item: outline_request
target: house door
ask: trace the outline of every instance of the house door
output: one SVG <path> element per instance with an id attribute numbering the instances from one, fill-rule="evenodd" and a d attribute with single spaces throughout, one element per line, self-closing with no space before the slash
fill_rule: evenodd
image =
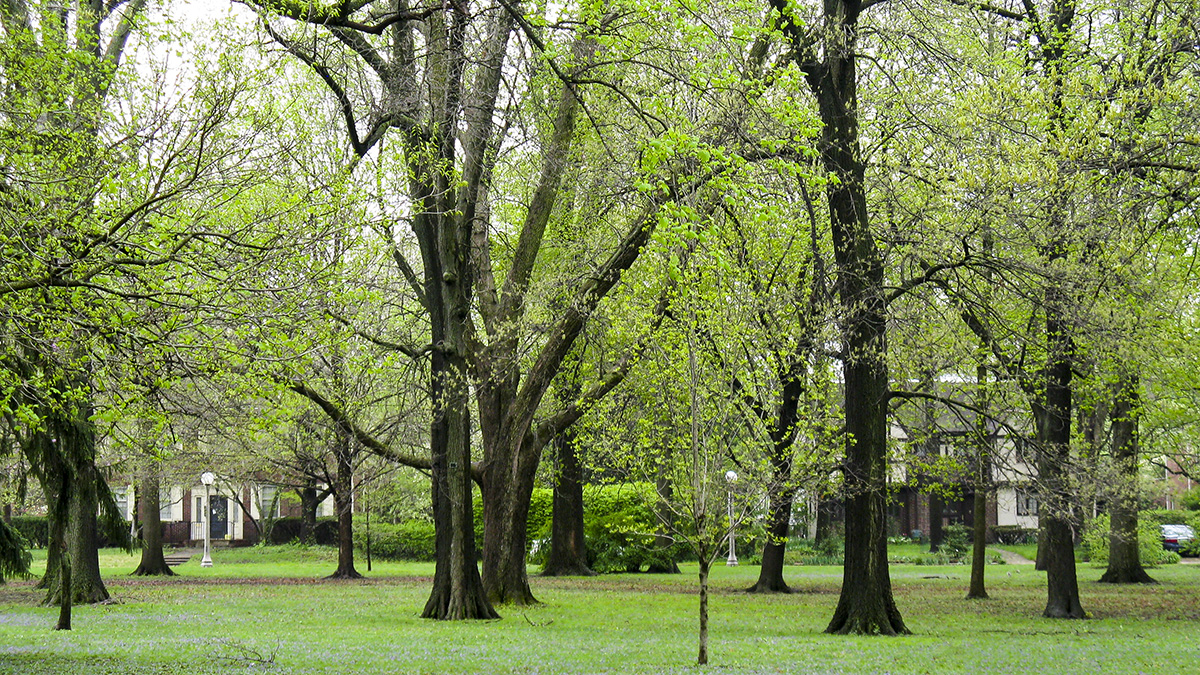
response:
<path id="1" fill-rule="evenodd" d="M 210 537 L 213 539 L 221 539 L 225 537 L 228 531 L 228 502 L 227 498 L 213 495 L 210 499 Z"/>

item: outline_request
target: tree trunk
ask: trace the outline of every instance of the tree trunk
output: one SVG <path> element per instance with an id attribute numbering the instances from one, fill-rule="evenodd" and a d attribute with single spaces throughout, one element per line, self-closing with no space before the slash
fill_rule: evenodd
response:
<path id="1" fill-rule="evenodd" d="M 652 545 L 659 549 L 667 549 L 673 546 L 675 542 L 668 532 L 667 524 L 675 517 L 670 504 L 673 499 L 674 487 L 668 476 L 661 475 L 656 478 L 656 501 L 655 505 L 657 528 Z M 656 556 L 648 566 L 647 573 L 660 574 L 680 574 L 681 570 L 673 556 L 665 557 Z M 670 447 L 664 447 L 665 457 L 669 457 Z M 627 571 L 638 572 L 637 568 Z"/>
<path id="2" fill-rule="evenodd" d="M 1140 385 L 1139 378 L 1135 373 L 1123 372 L 1120 378 L 1116 400 L 1112 410 L 1112 454 L 1115 467 L 1118 472 L 1116 490 L 1110 510 L 1111 518 L 1108 567 L 1099 581 L 1105 583 L 1155 583 L 1141 565 L 1139 552 L 1138 529 L 1138 463 L 1139 447 Z"/>
<path id="3" fill-rule="evenodd" d="M 935 491 L 929 493 L 928 497 L 929 501 L 929 518 L 930 526 L 929 530 L 930 548 L 930 552 L 936 552 L 942 543 L 944 534 L 944 501 L 940 495 Z"/>
<path id="4" fill-rule="evenodd" d="M 783 576 L 786 547 L 789 535 L 792 505 L 797 489 L 793 487 L 785 487 L 772 494 L 768 517 L 769 521 L 767 541 L 764 546 L 759 577 L 755 585 L 746 590 L 752 593 L 791 593 L 792 589 L 786 583 Z M 790 465 L 787 479 L 790 483 Z"/>
<path id="5" fill-rule="evenodd" d="M 174 572 L 166 563 L 163 548 L 163 531 L 161 519 L 160 486 L 160 464 L 152 458 L 147 457 L 143 459 L 144 464 L 139 487 L 138 512 L 142 527 L 142 553 L 139 565 L 131 574 L 141 576 L 152 576 L 156 575 L 175 576 Z"/>
<path id="6" fill-rule="evenodd" d="M 1086 618 L 1080 602 L 1074 555 L 1074 543 L 1070 520 L 1073 498 L 1067 473 L 1070 462 L 1073 346 L 1065 316 L 1064 292 L 1053 284 L 1046 292 L 1046 329 L 1049 353 L 1046 370 L 1042 432 L 1042 443 L 1038 464 L 1042 511 L 1044 519 L 1038 557 L 1044 557 L 1047 575 L 1047 603 L 1043 615 L 1049 618 Z"/>
<path id="7" fill-rule="evenodd" d="M 570 428 L 555 438 L 555 477 L 550 546 L 550 552 L 542 574 L 548 576 L 592 576 L 596 573 L 588 567 L 585 538 L 582 470 L 577 457 L 574 432 Z"/>
<path id="8" fill-rule="evenodd" d="M 65 533 L 65 550 L 70 558 L 71 572 L 71 601 L 75 604 L 91 604 L 108 600 L 109 596 L 100 573 L 98 555 L 98 505 L 96 480 L 100 478 L 93 464 L 87 463 L 76 476 L 73 485 L 68 489 L 67 522 L 63 529 Z M 64 587 L 60 578 L 66 557 L 60 557 L 57 569 L 52 572 L 49 567 L 43 581 L 48 591 L 45 604 L 53 606 L 62 603 L 61 593 Z M 59 536 L 57 532 L 51 536 Z"/>
<path id="9" fill-rule="evenodd" d="M 436 537 L 436 563 L 433 587 L 421 617 L 446 620 L 499 618 L 484 590 L 477 563 L 473 515 L 470 396 L 467 380 L 469 369 L 465 356 L 470 348 L 467 338 L 473 270 L 469 267 L 471 224 L 457 218 L 451 190 L 445 171 L 426 165 L 413 174 L 427 173 L 434 184 L 427 187 L 415 181 L 413 192 L 422 198 L 421 210 L 415 215 L 413 228 L 419 243 L 425 269 L 424 298 L 431 324 L 430 387 L 433 415 L 430 433 L 432 500 Z M 462 39 L 466 26 L 466 15 L 457 9 L 450 14 L 454 23 L 448 37 L 452 87 L 448 90 L 457 97 L 462 65 Z M 439 156 L 446 162 L 453 164 L 456 123 L 438 139 Z M 453 115 L 458 100 L 445 109 Z M 423 141 L 413 140 L 415 146 L 424 147 Z M 525 531 L 521 517 L 521 535 Z"/>
<path id="10" fill-rule="evenodd" d="M 967 599 L 985 599 L 989 597 L 985 587 L 986 553 L 987 525 L 986 519 L 987 501 L 987 488 L 983 485 L 982 476 L 977 481 L 973 501 L 973 521 L 972 564 L 970 584 Z"/>
<path id="11" fill-rule="evenodd" d="M 334 579 L 357 579 L 363 576 L 354 568 L 353 520 L 353 446 L 353 442 L 349 432 L 339 428 L 335 455 L 336 464 L 335 487 L 333 491 L 338 520 L 338 568 L 327 578 Z"/>
<path id="12" fill-rule="evenodd" d="M 91 604 L 104 601 L 110 597 L 100 573 L 98 554 L 98 481 L 103 480 L 94 464 L 89 460 L 81 471 L 79 483 L 73 491 L 70 504 L 71 518 L 68 528 L 68 544 L 70 551 L 72 601 L 76 604 Z"/>
<path id="13" fill-rule="evenodd" d="M 300 541 L 311 542 L 316 528 L 317 512 L 320 504 L 316 487 L 310 485 L 297 489 L 300 500 L 301 514 Z"/>
<path id="14" fill-rule="evenodd" d="M 65 548 L 61 551 L 59 571 L 59 581 L 60 587 L 58 595 L 58 602 L 60 610 L 55 630 L 72 630 L 72 595 L 70 591 L 72 582 L 72 569 L 69 552 Z"/>
<path id="15" fill-rule="evenodd" d="M 815 505 L 815 523 L 813 541 L 818 548 L 832 537 L 835 536 L 835 532 L 832 509 L 828 504 L 827 500 L 818 497 L 814 499 Z"/>
<path id="16" fill-rule="evenodd" d="M 839 602 L 826 633 L 897 634 L 908 632 L 893 599 L 886 557 L 887 406 L 890 390 L 886 352 L 886 315 L 883 261 L 870 229 L 864 181 L 865 171 L 858 135 L 856 49 L 860 3 L 853 0 L 825 0 L 822 61 L 808 69 L 807 78 L 815 96 L 823 126 L 818 144 L 824 168 L 836 178 L 826 186 L 837 274 L 837 290 L 843 313 L 842 334 L 844 353 L 846 444 L 844 466 L 846 526 L 844 578 Z M 785 1 L 771 0 L 772 5 L 789 16 Z M 792 39 L 806 39 L 797 32 Z"/>
<path id="17" fill-rule="evenodd" d="M 527 521 L 534 480 L 533 472 L 524 470 L 512 471 L 507 467 L 498 467 L 498 471 L 490 471 L 483 487 L 484 525 L 483 567 L 486 572 L 483 581 L 486 594 L 490 601 L 497 604 L 531 605 L 537 603 L 529 587 L 526 566 L 527 536 Z M 518 449 L 512 456 L 522 457 Z"/>
<path id="18" fill-rule="evenodd" d="M 708 635 L 709 631 L 708 620 L 708 584 L 711 562 L 711 557 L 705 549 L 699 557 L 699 582 L 700 586 L 699 599 L 699 643 L 697 664 L 702 666 L 708 664 Z"/>
<path id="19" fill-rule="evenodd" d="M 60 576 L 62 559 L 66 546 L 66 519 L 55 515 L 55 498 L 48 498 L 50 510 L 47 516 L 48 524 L 47 565 L 43 576 L 35 586 L 36 589 L 48 591 L 43 601 L 45 605 L 52 606 L 57 598 L 55 589 L 60 583 Z"/>
<path id="20" fill-rule="evenodd" d="M 985 356 L 980 356 L 977 372 L 977 385 L 976 404 L 980 412 L 975 415 L 975 462 L 973 517 L 972 567 L 968 599 L 987 599 L 988 595 L 985 586 L 987 528 L 987 497 L 991 487 L 992 437 L 987 416 L 982 412 L 988 410 L 990 398 L 986 387 L 988 372 L 984 362 Z M 993 249 L 993 238 L 988 230 L 984 236 L 984 249 L 989 255 Z"/>

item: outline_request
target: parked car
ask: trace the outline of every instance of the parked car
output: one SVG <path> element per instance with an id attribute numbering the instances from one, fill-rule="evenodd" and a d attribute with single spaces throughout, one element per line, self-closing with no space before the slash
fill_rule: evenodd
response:
<path id="1" fill-rule="evenodd" d="M 1178 552 L 1181 546 L 1195 537 L 1193 528 L 1187 525 L 1177 524 L 1162 524 L 1161 529 L 1164 549 Z"/>

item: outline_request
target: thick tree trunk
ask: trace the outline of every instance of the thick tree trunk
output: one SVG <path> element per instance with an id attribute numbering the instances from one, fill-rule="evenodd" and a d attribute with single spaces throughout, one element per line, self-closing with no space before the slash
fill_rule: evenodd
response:
<path id="1" fill-rule="evenodd" d="M 468 352 L 467 324 L 469 320 L 472 273 L 468 265 L 471 224 L 458 222 L 453 215 L 455 206 L 445 196 L 453 193 L 444 176 L 437 178 L 437 189 L 429 191 L 417 186 L 415 193 L 425 192 L 423 208 L 414 220 L 414 230 L 419 242 L 425 268 L 425 300 L 431 321 L 430 393 L 434 408 L 430 434 L 432 499 L 436 537 L 436 563 L 433 587 L 421 617 L 448 620 L 499 618 L 485 592 L 477 564 L 473 516 L 470 396 L 467 380 L 469 369 L 464 355 Z M 454 11 L 455 26 L 451 32 L 455 58 L 460 60 L 462 32 L 465 28 L 465 16 Z M 440 155 L 449 162 L 454 156 L 454 133 L 450 133 L 441 139 Z M 455 60 L 453 67 L 462 68 L 461 61 Z M 432 174 L 439 175 L 436 169 L 426 168 Z M 457 84 L 461 71 L 451 81 Z"/>
<path id="2" fill-rule="evenodd" d="M 314 535 L 317 517 L 317 512 L 320 504 L 316 487 L 310 485 L 297 489 L 298 495 L 300 499 L 301 515 L 300 540 L 306 542 L 311 541 Z"/>
<path id="3" fill-rule="evenodd" d="M 1112 456 L 1118 475 L 1111 508 L 1111 524 L 1108 567 L 1100 579 L 1102 583 L 1155 583 L 1140 564 L 1138 529 L 1138 461 L 1139 447 L 1140 385 L 1138 375 L 1126 372 L 1122 374 L 1112 415 Z"/>
<path id="4" fill-rule="evenodd" d="M 987 501 L 987 488 L 982 484 L 982 480 L 978 479 L 973 500 L 973 522 L 972 564 L 970 584 L 967 599 L 984 599 L 989 597 L 985 585 L 987 525 L 986 519 Z"/>
<path id="5" fill-rule="evenodd" d="M 796 487 L 786 487 L 772 494 L 769 509 L 768 537 L 763 551 L 759 577 L 755 585 L 746 590 L 752 593 L 791 593 L 791 589 L 785 582 L 783 575 L 786 547 L 790 531 L 790 524 L 792 505 L 796 492 Z M 790 465 L 787 479 L 790 483 Z M 776 483 L 784 486 L 788 483 Z"/>
<path id="6" fill-rule="evenodd" d="M 1074 543 L 1070 520 L 1073 498 L 1069 483 L 1072 400 L 1072 366 L 1073 346 L 1064 314 L 1065 304 L 1062 290 L 1051 285 L 1046 294 L 1046 324 L 1049 356 L 1047 362 L 1042 431 L 1042 447 L 1039 454 L 1038 470 L 1044 517 L 1038 555 L 1046 564 L 1048 597 L 1044 615 L 1049 618 L 1086 618 L 1080 602 L 1074 554 Z"/>
<path id="7" fill-rule="evenodd" d="M 160 466 L 153 458 L 145 458 L 139 487 L 138 512 L 142 527 L 142 553 L 139 565 L 131 574 L 141 576 L 152 576 L 157 575 L 172 576 L 176 573 L 166 564 L 163 548 L 163 531 L 160 512 Z"/>
<path id="8" fill-rule="evenodd" d="M 363 576 L 355 570 L 354 559 L 353 526 L 352 439 L 349 433 L 339 429 L 337 445 L 335 452 L 336 469 L 334 494 L 335 506 L 338 516 L 338 568 L 327 578 L 334 579 L 357 579 Z"/>
<path id="9" fill-rule="evenodd" d="M 553 496 L 550 552 L 542 574 L 548 576 L 592 576 L 596 573 L 588 567 L 584 525 L 583 474 L 576 452 L 574 433 L 569 428 L 555 439 L 555 482 Z"/>
<path id="10" fill-rule="evenodd" d="M 91 604 L 104 601 L 110 598 L 100 573 L 98 554 L 98 505 L 96 480 L 100 479 L 94 466 L 88 463 L 80 471 L 69 491 L 67 510 L 69 518 L 65 528 L 66 549 L 69 553 L 71 569 L 71 599 L 74 604 Z M 62 603 L 61 593 L 64 586 L 59 578 L 65 560 L 61 559 L 52 577 L 49 568 L 43 582 L 49 591 L 44 603 L 53 606 Z"/>
<path id="11" fill-rule="evenodd" d="M 534 484 L 532 471 L 521 470 L 512 472 L 505 466 L 496 471 L 489 471 L 483 485 L 484 525 L 483 582 L 487 598 L 493 603 L 523 606 L 537 603 L 529 586 L 526 566 L 528 513 Z M 513 455 L 520 457 L 519 449 Z"/>
<path id="12" fill-rule="evenodd" d="M 936 552 L 942 543 L 944 534 L 944 502 L 941 496 L 935 491 L 929 493 L 928 497 L 929 503 L 929 518 L 930 526 L 929 530 L 930 552 Z"/>
<path id="13" fill-rule="evenodd" d="M 58 594 L 59 615 L 55 630 L 72 630 L 72 594 L 70 590 L 72 582 L 72 568 L 69 551 L 63 550 L 60 557 L 59 576 L 59 583 L 61 587 Z"/>
<path id="14" fill-rule="evenodd" d="M 80 481 L 73 493 L 70 505 L 71 519 L 68 529 L 68 545 L 70 549 L 72 601 L 76 604 L 91 604 L 107 600 L 110 596 L 101 577 L 98 553 L 98 481 L 103 480 L 90 460 L 81 472 Z"/>
<path id="15" fill-rule="evenodd" d="M 435 419 L 432 437 L 434 452 L 432 456 L 433 476 L 432 486 L 437 558 L 433 588 L 421 617 L 447 620 L 499 618 L 484 590 L 476 560 L 471 483 L 469 468 L 469 415 L 463 406 L 447 406 L 442 403 Z M 437 382 L 449 380 L 447 371 L 437 367 L 438 355 L 435 351 L 433 374 L 435 390 L 442 388 Z"/>
<path id="16" fill-rule="evenodd" d="M 815 511 L 814 544 L 819 547 L 828 540 L 835 535 L 835 530 L 832 510 L 828 505 L 827 501 L 818 497 L 815 501 L 816 506 Z"/>
<path id="17" fill-rule="evenodd" d="M 827 187 L 839 299 L 843 309 L 842 334 L 844 352 L 846 443 L 844 470 L 846 525 L 844 578 L 838 605 L 826 631 L 830 633 L 900 634 L 908 632 L 893 599 L 886 557 L 887 406 L 890 390 L 886 353 L 887 319 L 883 288 L 883 260 L 871 233 L 864 185 L 865 171 L 858 135 L 856 49 L 860 2 L 845 0 L 826 0 L 824 8 L 823 60 L 807 70 L 808 81 L 815 96 L 823 126 L 818 146 L 824 168 L 836 178 Z M 789 16 L 785 1 L 770 0 L 772 5 Z M 792 39 L 806 39 L 797 33 Z"/>

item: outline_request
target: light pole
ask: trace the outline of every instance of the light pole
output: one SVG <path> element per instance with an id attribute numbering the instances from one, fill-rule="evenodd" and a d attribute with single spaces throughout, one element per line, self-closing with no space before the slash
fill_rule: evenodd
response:
<path id="1" fill-rule="evenodd" d="M 216 478 L 213 473 L 207 471 L 201 474 L 201 481 L 205 487 L 204 511 L 202 524 L 204 532 L 204 552 L 202 560 L 200 564 L 201 567 L 212 567 L 212 562 L 210 551 L 210 536 L 211 532 L 210 519 L 211 515 L 210 498 L 210 490 Z"/>
<path id="2" fill-rule="evenodd" d="M 733 486 L 738 477 L 737 472 L 730 470 L 724 475 L 728 485 L 727 496 L 729 523 L 729 551 L 726 563 L 729 566 L 737 566 L 738 562 L 735 551 L 734 510 L 732 498 Z"/>

